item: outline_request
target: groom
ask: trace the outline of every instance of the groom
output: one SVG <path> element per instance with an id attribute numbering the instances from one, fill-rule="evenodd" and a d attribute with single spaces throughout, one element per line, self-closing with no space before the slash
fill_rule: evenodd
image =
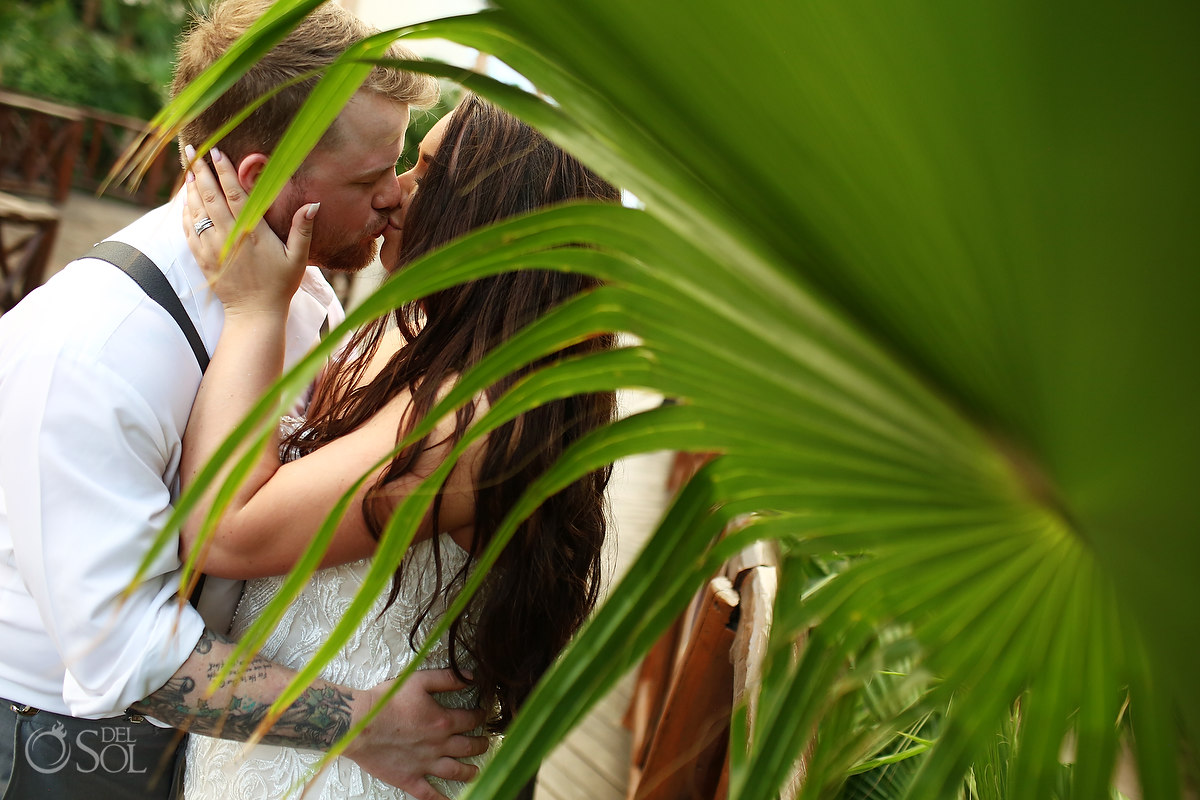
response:
<path id="1" fill-rule="evenodd" d="M 146 716 L 201 734 L 245 740 L 295 673 L 258 657 L 240 683 L 224 682 L 208 695 L 210 680 L 234 646 L 221 635 L 226 620 L 207 627 L 198 611 L 177 605 L 178 557 L 164 552 L 144 579 L 130 588 L 135 569 L 169 515 L 177 488 L 181 441 L 201 375 L 199 360 L 175 321 L 114 265 L 86 257 L 72 263 L 0 319 L 0 694 L 0 797 L 173 797 L 180 787 L 154 777 L 156 764 L 169 760 L 177 735 L 146 720 Z M 285 238 L 292 215 L 303 203 L 323 203 L 310 252 L 317 265 L 336 270 L 361 270 L 374 256 L 375 243 L 400 195 L 394 172 L 411 106 L 429 105 L 436 99 L 436 83 L 425 77 L 378 67 L 270 208 L 266 220 Z M 412 677 L 345 753 L 369 772 L 422 800 L 439 798 L 424 776 L 468 780 L 476 769 L 453 759 L 485 751 L 486 739 L 462 735 L 483 723 L 483 712 L 444 710 L 430 695 L 461 687 L 449 670 L 430 671 Z M 336 4 L 325 3 L 182 133 L 182 143 L 199 146 L 254 98 L 323 66 L 372 30 Z M 164 275 L 210 354 L 216 345 L 224 314 L 187 247 L 181 228 L 183 205 L 179 196 L 112 237 L 143 252 Z M 360 691 L 319 680 L 285 711 L 263 742 L 325 751 L 366 715 L 382 688 Z M 288 123 L 317 80 L 311 77 L 279 91 L 220 142 L 247 191 L 252 188 Z M 215 60 L 270 4 L 265 0 L 217 2 L 181 43 L 173 91 L 179 91 Z M 288 314 L 290 362 L 314 344 L 322 327 L 341 321 L 341 308 L 317 268 L 311 266 Z M 392 58 L 412 57 L 397 47 Z"/>

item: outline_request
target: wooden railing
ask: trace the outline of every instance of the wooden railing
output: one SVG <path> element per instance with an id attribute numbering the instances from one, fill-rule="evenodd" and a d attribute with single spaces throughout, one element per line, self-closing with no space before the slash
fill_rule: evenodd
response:
<path id="1" fill-rule="evenodd" d="M 146 125 L 142 120 L 95 109 L 69 106 L 0 89 L 0 314 L 41 283 L 62 220 L 62 207 L 72 189 L 95 193 L 101 188 L 114 163 Z M 109 184 L 103 194 L 147 206 L 156 206 L 168 198 L 179 175 L 174 144 L 156 158 L 138 187 Z"/>
<path id="2" fill-rule="evenodd" d="M 84 113 L 80 110 L 59 104 L 0 90 L 0 190 L 47 198 L 57 205 L 64 202 L 71 188 L 75 162 L 81 145 L 84 126 Z"/>
<path id="3" fill-rule="evenodd" d="M 101 110 L 82 109 L 85 115 L 81 157 L 76 166 L 73 183 L 74 188 L 94 193 L 99 190 L 116 160 L 144 129 L 146 123 L 142 120 Z M 105 196 L 120 197 L 150 208 L 159 205 L 171 197 L 178 179 L 182 177 L 176 145 L 172 143 L 158 155 L 137 187 L 132 189 L 124 184 L 109 184 L 104 192 Z"/>
<path id="4" fill-rule="evenodd" d="M 59 228 L 61 216 L 59 209 L 70 191 L 75 162 L 82 137 L 83 115 L 75 109 L 6 92 L 0 95 L 0 312 L 6 311 L 40 283 Z M 49 202 L 32 199 L 43 198 Z"/>
<path id="5" fill-rule="evenodd" d="M 147 124 L 143 120 L 98 109 L 66 105 L 0 89 L 0 189 L 20 194 L 44 197 L 61 205 L 71 188 L 95 194 L 100 189 L 117 158 Z M 103 194 L 150 207 L 158 205 L 170 197 L 179 175 L 177 152 L 173 143 L 154 160 L 142 182 L 135 188 L 110 183 Z"/>

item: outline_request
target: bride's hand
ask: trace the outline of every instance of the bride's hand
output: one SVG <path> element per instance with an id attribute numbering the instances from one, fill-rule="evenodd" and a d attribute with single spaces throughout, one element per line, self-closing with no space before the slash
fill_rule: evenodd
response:
<path id="1" fill-rule="evenodd" d="M 186 179 L 187 206 L 184 213 L 183 225 L 188 245 L 216 294 L 228 312 L 285 311 L 299 286 L 306 268 L 314 221 L 319 203 L 303 205 L 294 215 L 287 243 L 283 244 L 263 219 L 227 252 L 223 252 L 236 217 L 245 205 L 246 197 L 230 160 L 214 147 L 210 152 L 217 174 L 215 178 L 204 159 L 196 159 L 194 150 L 189 144 L 184 150 L 192 163 Z"/>

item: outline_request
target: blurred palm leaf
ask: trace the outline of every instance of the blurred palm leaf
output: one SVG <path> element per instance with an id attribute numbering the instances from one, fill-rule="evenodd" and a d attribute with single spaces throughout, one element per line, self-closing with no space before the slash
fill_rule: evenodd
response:
<path id="1" fill-rule="evenodd" d="M 1180 797 L 1179 756 L 1194 769 L 1200 722 L 1200 614 L 1200 509 L 1190 494 L 1200 463 L 1200 427 L 1192 423 L 1200 318 L 1192 308 L 1200 282 L 1189 225 L 1198 215 L 1200 108 L 1180 76 L 1194 73 L 1200 6 L 1178 2 L 1075 4 L 761 0 L 735 9 L 720 1 L 503 0 L 495 11 L 419 26 L 408 34 L 442 36 L 497 54 L 554 99 L 549 103 L 478 77 L 463 81 L 538 126 L 645 202 L 645 212 L 582 208 L 530 217 L 412 268 L 385 302 L 397 302 L 437 266 L 453 260 L 464 279 L 497 264 L 589 270 L 612 283 L 580 326 L 625 329 L 642 341 L 627 369 L 571 373 L 566 387 L 641 386 L 685 399 L 681 407 L 647 412 L 585 442 L 531 490 L 517 517 L 563 482 L 621 454 L 668 447 L 723 452 L 686 490 L 626 578 L 534 695 L 471 796 L 511 797 L 557 740 L 649 645 L 731 548 L 755 535 L 780 539 L 792 555 L 864 554 L 803 599 L 801 580 L 783 579 L 752 749 L 733 760 L 732 797 L 774 797 L 796 755 L 817 743 L 808 796 L 823 796 L 894 733 L 942 710 L 940 734 L 903 790 L 909 798 L 956 797 L 975 764 L 986 765 L 1020 698 L 1019 747 L 1003 779 L 1009 797 L 1050 797 L 1070 780 L 1078 797 L 1107 796 L 1118 745 L 1118 717 L 1125 691 L 1145 796 Z M 900 647 L 928 690 L 863 723 L 847 700 L 869 683 L 853 666 L 889 663 Z M 539 400 L 556 379 L 543 372 L 515 391 L 507 414 Z M 713 547 L 713 533 L 742 511 L 760 512 L 752 527 Z M 1078 754 L 1067 779 L 1058 753 L 1072 730 Z M 568 326 L 539 342 L 543 352 L 579 333 Z M 490 368 L 513 368 L 528 356 L 511 350 Z M 546 250 L 564 242 L 591 242 L 597 251 Z M 802 658 L 790 658 L 792 638 L 810 632 Z M 909 631 L 903 644 L 879 642 L 886 629 Z M 848 733 L 846 746 L 821 742 L 822 731 Z M 414 527 L 418 508 L 396 524 Z"/>

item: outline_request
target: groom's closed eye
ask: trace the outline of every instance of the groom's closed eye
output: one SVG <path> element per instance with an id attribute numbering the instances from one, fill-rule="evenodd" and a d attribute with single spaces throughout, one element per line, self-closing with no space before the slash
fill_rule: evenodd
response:
<path id="1" fill-rule="evenodd" d="M 361 185 L 367 186 L 377 184 L 383 177 L 394 177 L 393 167 L 389 166 L 371 172 L 362 174 L 350 180 L 352 184 Z"/>

